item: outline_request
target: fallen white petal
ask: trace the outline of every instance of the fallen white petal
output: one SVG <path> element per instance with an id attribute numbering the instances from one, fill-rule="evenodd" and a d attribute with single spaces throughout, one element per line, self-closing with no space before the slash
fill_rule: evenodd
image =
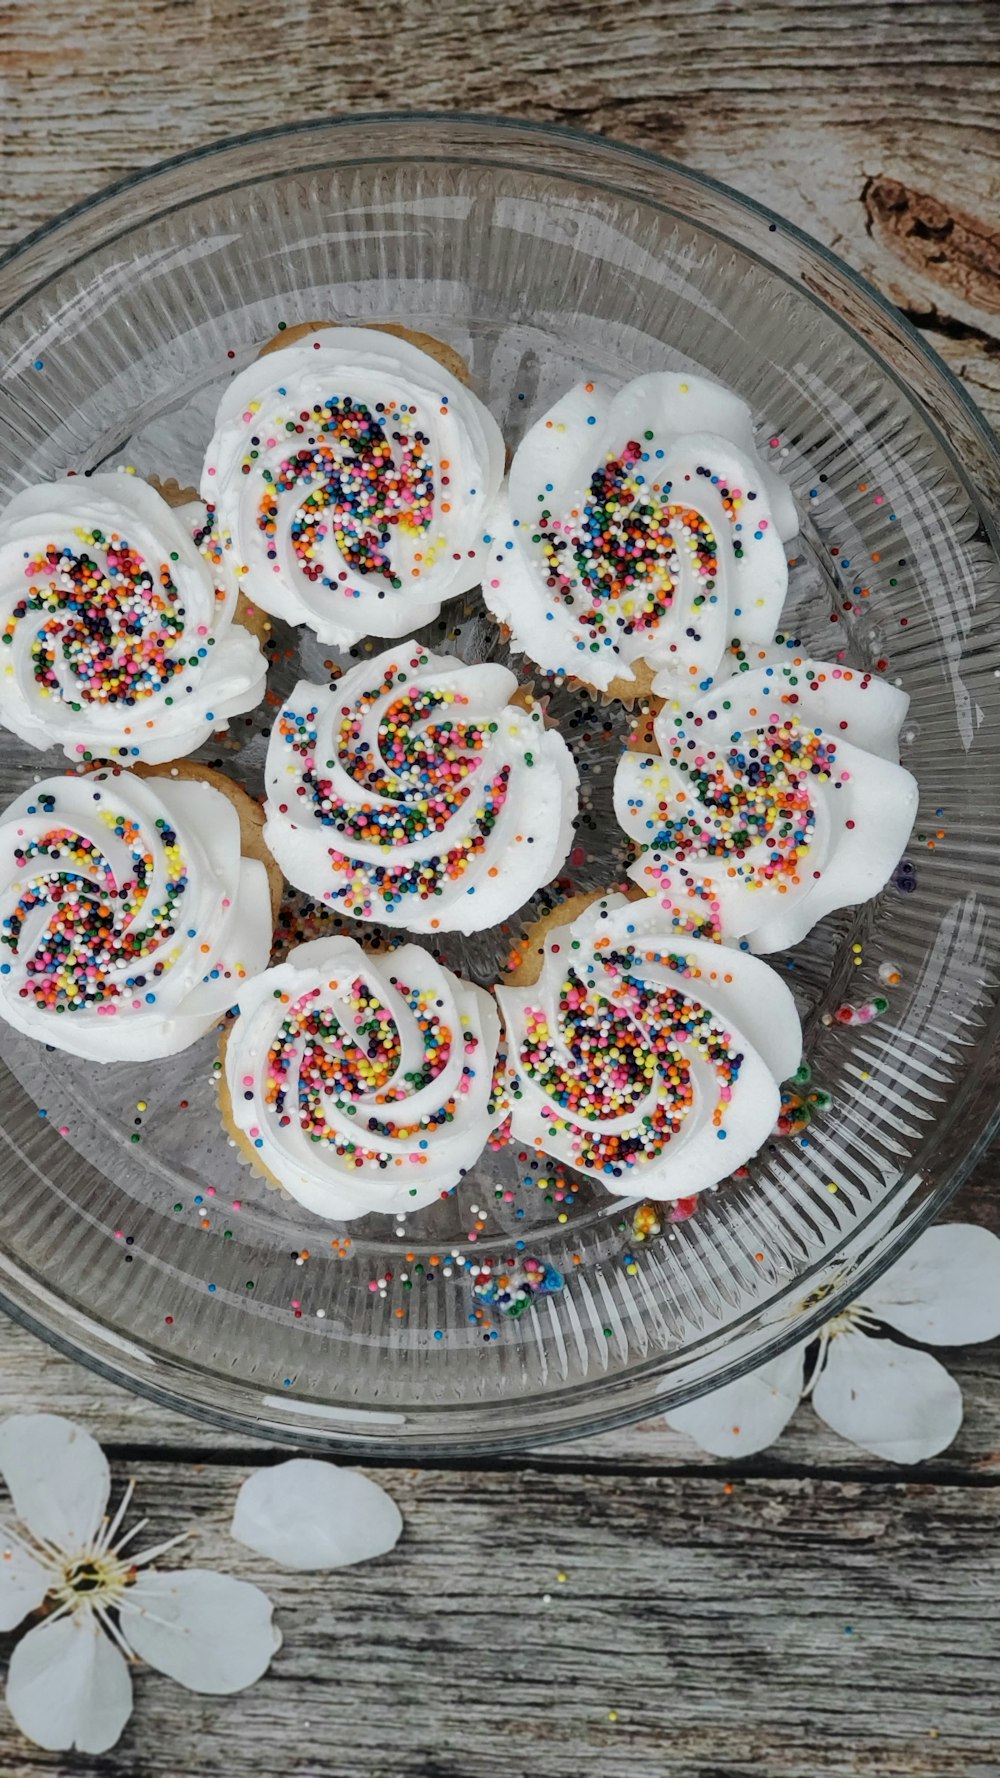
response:
<path id="1" fill-rule="evenodd" d="M 688 1433 L 700 1447 L 713 1455 L 726 1458 L 751 1455 L 771 1445 L 780 1435 L 795 1411 L 802 1391 L 805 1344 L 801 1342 L 744 1377 L 670 1411 L 664 1417 L 668 1426 Z"/>
<path id="2" fill-rule="evenodd" d="M 946 1223 L 925 1231 L 898 1262 L 864 1292 L 863 1303 L 880 1319 L 911 1338 L 932 1344 L 955 1345 L 984 1341 L 1000 1336 L 1000 1239 L 986 1229 L 972 1225 Z"/>
<path id="3" fill-rule="evenodd" d="M 0 1469 L 12 1497 L 17 1516 L 35 1536 L 70 1552 L 86 1547 L 93 1541 L 107 1507 L 110 1488 L 109 1468 L 102 1449 L 86 1430 L 57 1415 L 15 1415 L 0 1424 Z"/>
<path id="4" fill-rule="evenodd" d="M 389 1552 L 398 1542 L 404 1524 L 396 1503 L 379 1485 L 357 1472 L 311 1459 L 295 1459 L 258 1471 L 247 1479 L 238 1495 L 231 1530 L 233 1538 L 283 1567 L 300 1571 L 325 1570 L 374 1558 Z"/>
<path id="5" fill-rule="evenodd" d="M 928 1353 L 905 1348 L 888 1339 L 874 1339 L 854 1329 L 832 1338 L 812 1398 L 816 1412 L 831 1428 L 855 1444 L 877 1456 L 900 1463 L 914 1463 L 939 1453 L 953 1441 L 962 1421 L 962 1398 L 959 1386 L 939 1362 Z"/>
<path id="6" fill-rule="evenodd" d="M 281 1644 L 281 1634 L 272 1623 L 273 1604 L 259 1588 L 231 1577 L 206 1570 L 189 1569 L 170 1574 L 146 1571 L 124 1597 L 121 1627 L 135 1654 L 192 1691 L 217 1694 L 237 1692 L 253 1684 L 264 1673 Z"/>
<path id="7" fill-rule="evenodd" d="M 3 1527 L 0 1523 L 0 1632 L 7 1632 L 17 1627 L 27 1615 L 41 1604 L 52 1583 L 53 1576 L 20 1545 L 7 1539 Z"/>
<path id="8" fill-rule="evenodd" d="M 63 1752 L 74 1748 L 89 1754 L 103 1753 L 117 1742 L 132 1711 L 132 1684 L 127 1661 L 90 1614 L 40 1624 L 18 1642 L 10 1659 L 6 1701 L 19 1730 L 38 1746 Z"/>

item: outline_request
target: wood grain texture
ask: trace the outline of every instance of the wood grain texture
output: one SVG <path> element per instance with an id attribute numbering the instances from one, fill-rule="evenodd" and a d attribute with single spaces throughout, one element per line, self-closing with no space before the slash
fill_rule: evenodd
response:
<path id="1" fill-rule="evenodd" d="M 240 1698 L 196 1698 L 147 1669 L 136 1675 L 137 1717 L 120 1748 L 94 1762 L 45 1755 L 8 1735 L 0 1765 L 4 1778 L 87 1771 L 101 1778 L 197 1778 L 246 1771 L 310 1778 L 464 1778 L 736 1778 L 763 1773 L 776 1778 L 903 1778 L 995 1778 L 1000 1748 L 989 1689 L 989 1664 L 1000 1651 L 1000 1490 L 791 1481 L 737 1482 L 728 1493 L 719 1479 L 401 1471 L 385 1478 L 405 1516 L 404 1540 L 378 1563 L 316 1579 L 280 1573 L 231 1542 L 226 1532 L 242 1470 L 143 1462 L 133 1468 L 151 1539 L 191 1523 L 198 1528 L 191 1560 L 251 1578 L 273 1597 L 285 1642 L 266 1678 Z"/>
<path id="2" fill-rule="evenodd" d="M 39 1342 L 26 1330 L 0 1318 L 0 1420 L 10 1413 L 52 1411 L 54 1404 L 123 1458 L 132 1450 L 183 1457 L 199 1449 L 223 1453 L 233 1462 L 252 1453 L 270 1461 L 275 1447 L 248 1434 L 215 1431 L 111 1384 Z M 882 1474 L 887 1481 L 906 1472 L 868 1457 L 828 1430 L 808 1405 L 801 1407 L 777 1444 L 764 1454 L 740 1464 L 724 1463 L 703 1454 L 686 1435 L 671 1431 L 660 1417 L 589 1439 L 539 1449 L 531 1455 L 532 1464 L 562 1472 L 573 1467 L 644 1470 L 666 1473 L 678 1469 L 713 1469 L 727 1475 L 785 1476 L 800 1472 L 831 1475 Z M 940 1356 L 962 1387 L 966 1415 L 957 1441 L 931 1466 L 934 1476 L 951 1481 L 1000 1479 L 1000 1346 L 994 1344 L 944 1352 Z M 1000 1196 L 996 1188 L 996 1156 L 990 1156 L 977 1168 L 967 1187 L 949 1206 L 948 1219 L 976 1222 L 1000 1234 Z M 500 1469 L 518 1468 L 517 1458 L 496 1465 Z"/>
<path id="3" fill-rule="evenodd" d="M 185 1459 L 202 1450 L 228 1462 L 272 1460 L 278 1447 L 249 1433 L 220 1432 L 115 1386 L 40 1343 L 30 1332 L 0 1319 L 0 1420 L 15 1412 L 61 1412 L 86 1428 L 114 1454 L 124 1459 L 134 1452 Z M 522 1458 L 495 1460 L 497 1471 L 512 1471 L 527 1462 L 542 1470 L 629 1470 L 667 1474 L 682 1470 L 712 1470 L 724 1477 L 740 1475 L 779 1477 L 798 1474 L 875 1476 L 889 1480 L 910 1473 L 867 1455 L 828 1430 L 806 1403 L 771 1450 L 743 1462 L 719 1461 L 700 1451 L 687 1436 L 669 1429 L 660 1417 L 588 1439 L 541 1447 Z M 957 1441 L 931 1464 L 913 1472 L 957 1483 L 965 1479 L 1000 1481 L 1000 1427 L 996 1410 L 1000 1391 L 1000 1356 L 992 1345 L 939 1355 L 962 1388 L 966 1414 Z"/>
<path id="4" fill-rule="evenodd" d="M 280 19 L 258 0 L 98 0 L 50 0 L 43 10 L 23 2 L 0 7 L 1 170 L 0 241 L 9 241 L 105 183 L 170 154 L 240 132 L 331 112 L 395 106 L 484 109 L 597 130 L 676 156 L 761 199 L 838 251 L 918 321 L 994 417 L 1000 416 L 1000 127 L 1000 34 L 993 0 L 903 0 L 866 6 L 846 0 L 764 0 L 745 6 L 722 0 L 637 0 L 627 10 L 579 0 L 570 14 L 554 0 L 508 0 L 484 9 L 477 0 L 415 1 L 389 11 L 366 0 L 332 14 L 316 0 L 285 0 Z M 178 1444 L 175 1420 L 122 1396 L 119 1423 Z M 80 1412 L 101 1417 L 102 1436 L 114 1436 L 100 1384 L 81 1378 Z M 981 1436 L 966 1425 L 978 1461 L 988 1445 L 985 1417 Z M 53 1355 L 39 1360 L 39 1387 L 53 1364 L 69 1372 Z M 27 1387 L 23 1361 L 14 1365 L 14 1389 Z M 609 1453 L 641 1435 L 613 1434 Z M 984 1359 L 974 1354 L 970 1376 L 982 1378 Z"/>
<path id="5" fill-rule="evenodd" d="M 955 1447 L 915 1477 L 855 1453 L 803 1408 L 775 1449 L 743 1467 L 717 1464 L 656 1422 L 479 1471 L 383 1471 L 407 1518 L 403 1544 L 386 1562 L 320 1580 L 278 1575 L 229 1542 L 224 1532 L 246 1463 L 274 1459 L 274 1449 L 200 1427 L 108 1385 L 6 1324 L 0 1330 L 0 1410 L 69 1412 L 129 1461 L 156 1532 L 199 1522 L 195 1559 L 256 1579 L 274 1596 L 286 1643 L 263 1684 L 236 1700 L 197 1699 L 148 1671 L 137 1676 L 137 1712 L 119 1748 L 102 1760 L 44 1755 L 21 1741 L 0 1709 L 0 1778 L 199 1778 L 237 1772 L 294 1778 L 806 1778 L 999 1778 L 1000 1745 L 988 1702 L 997 1649 L 1000 1355 L 981 1348 L 946 1356 L 965 1393 L 966 1419 Z M 1000 417 L 1000 33 L 995 0 L 636 0 L 626 9 L 590 0 L 439 0 L 332 8 L 315 0 L 51 0 L 0 5 L 0 246 L 108 182 L 177 152 L 248 130 L 330 113 L 388 108 L 478 109 L 590 129 L 676 157 L 759 199 L 834 249 L 906 312 L 996 422 Z M 999 1227 L 994 1157 L 952 1212 Z"/>
<path id="6" fill-rule="evenodd" d="M 1000 414 L 1000 324 L 997 311 L 996 234 L 1000 212 L 1000 34 L 994 0 L 896 0 L 868 6 L 859 0 L 670 0 L 636 0 L 626 9 L 594 0 L 506 0 L 486 8 L 476 0 L 414 0 L 392 9 L 363 0 L 332 13 L 317 0 L 284 0 L 279 17 L 259 0 L 95 0 L 50 0 L 43 10 L 24 2 L 0 13 L 0 78 L 5 96 L 3 240 L 9 241 L 112 179 L 185 148 L 292 119 L 379 108 L 480 109 L 590 129 L 670 154 L 763 201 L 840 253 L 915 320 L 995 420 Z"/>

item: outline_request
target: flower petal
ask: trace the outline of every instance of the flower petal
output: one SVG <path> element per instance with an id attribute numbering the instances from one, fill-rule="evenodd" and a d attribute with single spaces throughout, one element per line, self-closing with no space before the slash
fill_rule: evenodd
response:
<path id="1" fill-rule="evenodd" d="M 742 1378 L 670 1411 L 664 1418 L 670 1427 L 688 1433 L 700 1447 L 711 1454 L 726 1458 L 753 1455 L 775 1442 L 795 1411 L 802 1391 L 805 1343 L 800 1343 Z"/>
<path id="2" fill-rule="evenodd" d="M 14 1648 L 8 1671 L 7 1702 L 19 1730 L 32 1741 L 46 1749 L 64 1751 L 74 1748 L 89 1754 L 103 1753 L 117 1742 L 132 1711 L 132 1683 L 127 1662 L 91 1614 L 46 1622 L 31 1630 Z"/>
<path id="3" fill-rule="evenodd" d="M 58 1415 L 15 1415 L 0 1424 L 0 1470 L 10 1491 L 17 1516 L 37 1538 L 48 1540 L 67 1552 L 82 1549 L 92 1542 L 106 1510 L 111 1485 L 108 1464 L 100 1445 L 83 1429 Z"/>
<path id="4" fill-rule="evenodd" d="M 4 1527 L 0 1523 L 0 1632 L 7 1632 L 17 1627 L 27 1615 L 41 1604 L 52 1583 L 53 1577 L 21 1544 L 7 1541 Z"/>
<path id="5" fill-rule="evenodd" d="M 1000 1239 L 988 1230 L 971 1224 L 936 1225 L 922 1234 L 895 1265 L 863 1293 L 863 1302 L 877 1317 L 911 1338 L 938 1345 L 957 1345 L 988 1340 L 1000 1336 Z"/>
<path id="6" fill-rule="evenodd" d="M 143 1573 L 122 1603 L 122 1629 L 135 1654 L 192 1691 L 217 1694 L 237 1692 L 253 1684 L 263 1674 L 281 1644 L 281 1634 L 272 1623 L 272 1601 L 256 1586 L 210 1570 L 186 1570 L 171 1574 Z"/>
<path id="7" fill-rule="evenodd" d="M 315 1460 L 294 1459 L 252 1474 L 239 1490 L 231 1530 L 234 1539 L 280 1565 L 297 1571 L 325 1570 L 385 1555 L 397 1544 L 404 1524 L 396 1502 L 377 1484 L 360 1473 Z"/>
<path id="8" fill-rule="evenodd" d="M 872 1338 L 856 1330 L 833 1337 L 812 1398 L 817 1413 L 832 1429 L 863 1449 L 897 1463 L 914 1463 L 939 1453 L 953 1441 L 961 1424 L 963 1407 L 960 1387 L 938 1361 L 928 1353 L 899 1346 L 893 1340 Z"/>

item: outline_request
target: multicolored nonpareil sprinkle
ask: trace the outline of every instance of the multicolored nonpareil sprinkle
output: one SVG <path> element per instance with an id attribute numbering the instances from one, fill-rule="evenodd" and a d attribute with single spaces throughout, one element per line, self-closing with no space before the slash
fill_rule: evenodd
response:
<path id="1" fill-rule="evenodd" d="M 512 1136 L 598 1180 L 615 1194 L 663 1199 L 686 1198 L 717 1184 L 748 1158 L 772 1132 L 781 1108 L 778 1082 L 793 1073 L 801 1058 L 801 1029 L 790 992 L 773 970 L 741 952 L 677 934 L 656 904 L 611 896 L 594 901 L 570 923 L 547 932 L 541 975 L 536 985 L 497 987 L 509 1047 Z"/>
<path id="2" fill-rule="evenodd" d="M 233 715 L 252 708 L 263 694 L 267 667 L 254 638 L 234 619 L 237 592 L 222 581 L 211 516 L 196 504 L 175 508 L 142 478 L 125 472 L 73 477 L 23 490 L 0 516 L 0 722 L 38 747 L 59 743 L 74 762 L 101 759 L 160 763 L 186 754 Z"/>
<path id="3" fill-rule="evenodd" d="M 475 1298 L 511 1320 L 519 1319 L 538 1297 L 556 1294 L 564 1288 L 564 1279 L 555 1267 L 540 1258 L 519 1254 L 516 1258 L 501 1262 L 486 1260 L 471 1262 L 467 1268 Z"/>
<path id="4" fill-rule="evenodd" d="M 514 454 L 504 499 L 483 541 L 492 552 L 482 591 L 488 605 L 528 657 L 546 672 L 568 675 L 623 697 L 640 688 L 633 668 L 641 662 L 651 677 L 675 673 L 684 685 L 710 683 L 734 633 L 756 642 L 775 630 L 788 584 L 783 538 L 796 530 L 790 499 L 756 457 L 749 411 L 738 398 L 692 373 L 644 374 L 616 391 L 598 380 L 573 387 L 530 428 Z"/>
<path id="5" fill-rule="evenodd" d="M 349 581 L 351 573 L 380 576 L 396 591 L 403 585 L 392 564 L 390 548 L 393 529 L 399 527 L 416 536 L 427 533 L 434 516 L 435 489 L 432 467 L 426 455 L 430 441 L 415 420 L 416 409 L 401 403 L 392 408 L 379 401 L 374 410 L 348 396 L 332 395 L 280 423 L 289 443 L 289 454 L 272 468 L 262 466 L 259 473 L 267 487 L 258 504 L 257 525 L 268 542 L 268 559 L 278 561 L 279 497 L 293 490 L 302 495 L 289 530 L 290 545 L 304 578 L 331 588 Z M 323 545 L 328 536 L 347 565 L 331 575 L 324 566 Z M 252 432 L 241 472 L 252 475 L 263 439 Z M 308 431 L 309 445 L 294 442 Z M 272 451 L 276 440 L 268 437 L 267 445 Z"/>
<path id="6" fill-rule="evenodd" d="M 344 876 L 329 898 L 357 917 L 374 918 L 398 908 L 408 897 L 428 898 L 440 875 L 456 881 L 483 850 L 506 800 L 510 769 L 507 765 L 485 778 L 481 769 L 497 724 L 430 720 L 439 711 L 454 709 L 458 718 L 466 701 L 458 692 L 436 693 L 415 687 L 396 693 L 392 677 L 365 693 L 358 709 L 342 704 L 334 756 L 324 764 L 318 757 L 317 706 L 299 713 L 285 706 L 276 729 L 296 763 L 296 803 L 278 802 L 277 813 L 301 821 L 310 817 L 331 831 L 330 859 L 334 873 Z M 392 863 L 392 853 L 445 834 L 460 813 L 466 817 L 463 839 L 414 862 Z M 368 710 L 392 694 L 392 701 L 379 718 L 374 742 L 363 739 L 363 721 Z M 384 851 L 386 860 L 365 864 L 340 848 L 359 845 Z M 357 801 L 342 797 L 330 773 L 338 765 L 356 790 Z"/>
<path id="7" fill-rule="evenodd" d="M 90 839 L 58 826 L 14 849 L 14 864 L 25 880 L 12 911 L 0 921 L 0 946 L 18 957 L 25 923 L 41 906 L 49 909 L 48 921 L 31 954 L 22 960 L 27 974 L 22 996 L 31 995 L 38 1007 L 57 1012 L 79 1011 L 138 994 L 151 1005 L 156 1001 L 155 985 L 177 956 L 165 948 L 175 936 L 188 878 L 175 832 L 161 820 L 159 840 L 166 871 L 160 905 L 147 906 L 154 873 L 154 859 L 137 824 L 124 813 L 104 809 L 98 819 L 128 850 L 131 871 L 125 883 L 116 878 L 108 861 Z M 155 952 L 157 958 L 149 977 L 142 972 L 142 964 Z"/>
<path id="8" fill-rule="evenodd" d="M 633 952 L 609 952 L 602 956 L 602 985 L 598 988 L 569 968 L 560 986 L 557 1005 L 558 1047 L 552 1041 L 546 1010 L 528 1003 L 525 1013 L 525 1039 L 518 1052 L 516 1073 L 536 1085 L 547 1098 L 546 1116 L 555 1134 L 572 1133 L 576 1164 L 586 1171 L 615 1174 L 659 1156 L 682 1126 L 694 1100 L 690 1061 L 695 1054 L 717 1075 L 719 1100 L 712 1119 L 720 1129 L 743 1059 L 712 1012 L 684 993 L 651 985 L 642 978 L 642 960 Z M 665 958 L 667 967 L 686 979 L 694 973 L 683 956 Z M 606 1126 L 622 1123 L 620 1131 Z"/>
<path id="9" fill-rule="evenodd" d="M 512 671 L 489 663 L 470 666 L 453 657 L 437 656 L 411 640 L 351 670 L 330 688 L 300 681 L 277 717 L 267 754 L 267 842 L 291 882 L 342 914 L 418 931 L 476 931 L 499 925 L 562 867 L 572 842 L 580 779 L 569 747 L 531 698 L 517 705 L 518 684 Z"/>
<path id="10" fill-rule="evenodd" d="M 826 913 L 875 893 L 886 882 L 909 835 L 916 807 L 916 781 L 897 763 L 899 727 L 906 710 L 906 696 L 869 673 L 804 657 L 794 644 L 779 638 L 759 662 L 734 643 L 735 671 L 695 699 L 667 699 L 617 766 L 614 797 L 617 818 L 640 852 L 628 873 L 644 892 L 657 898 L 679 926 L 703 920 L 714 935 L 764 953 L 794 944 Z"/>
<path id="11" fill-rule="evenodd" d="M 128 709 L 159 692 L 184 669 L 198 666 L 199 656 L 177 652 L 185 634 L 184 614 L 168 561 L 150 564 L 119 535 L 80 530 L 75 544 L 50 544 L 44 554 L 30 557 L 25 565 L 26 590 L 5 624 L 0 644 L 10 648 L 21 624 L 37 621 L 30 651 L 35 683 L 46 696 L 66 697 L 65 674 L 71 676 L 80 708 L 89 703 L 121 704 Z M 202 626 L 202 640 L 208 638 L 208 626 Z M 202 645 L 200 658 L 207 658 L 207 647 Z"/>
<path id="12" fill-rule="evenodd" d="M 698 732 L 703 723 L 726 723 L 727 701 L 720 698 L 718 707 L 689 722 L 681 714 L 670 718 L 674 736 L 662 765 L 652 754 L 641 759 L 649 787 L 645 794 L 627 799 L 631 831 L 642 828 L 644 847 L 654 854 L 668 854 L 664 869 L 680 864 L 696 872 L 705 859 L 721 859 L 749 888 L 781 880 L 798 885 L 815 826 L 814 798 L 817 783 L 828 783 L 838 775 L 837 742 L 788 714 L 746 734 L 738 727 L 730 732 L 728 744 L 719 747 L 713 730 L 709 741 L 701 742 Z"/>
<path id="13" fill-rule="evenodd" d="M 356 1165 L 389 1166 L 392 1157 L 379 1145 L 379 1138 L 416 1139 L 412 1163 L 427 1164 L 429 1139 L 425 1131 L 453 1123 L 460 1098 L 475 1075 L 473 1061 L 480 1041 L 469 1028 L 455 1033 L 439 1017 L 434 993 L 394 982 L 421 1037 L 422 1057 L 400 1080 L 401 1035 L 391 1012 L 379 1001 L 378 992 L 359 976 L 351 983 L 348 997 L 335 1011 L 322 1005 L 322 989 L 312 988 L 290 1007 L 268 1052 L 264 1100 L 276 1113 L 279 1128 L 288 1128 L 294 1117 L 310 1140 L 333 1148 L 338 1157 L 354 1157 Z M 451 1058 L 456 1039 L 467 1056 L 455 1093 L 449 1093 L 435 1110 L 416 1122 L 373 1107 L 405 1106 L 439 1079 Z M 330 1110 L 351 1117 L 360 1101 L 373 1101 L 353 1140 L 329 1120 Z"/>
<path id="14" fill-rule="evenodd" d="M 346 647 L 369 636 L 396 637 L 434 620 L 443 600 L 477 585 L 482 528 L 505 470 L 501 431 L 489 410 L 444 360 L 389 329 L 323 325 L 260 356 L 228 385 L 221 398 L 200 484 L 203 497 L 217 505 L 220 531 L 231 570 L 249 601 L 288 622 L 308 625 L 322 641 Z"/>
<path id="15" fill-rule="evenodd" d="M 0 815 L 0 1015 L 26 1034 L 95 1062 L 150 1059 L 183 1051 L 223 1016 L 245 980 L 265 967 L 272 928 L 270 890 L 264 864 L 242 855 L 240 816 L 227 793 L 201 778 L 138 776 L 116 768 L 46 779 Z"/>
<path id="16" fill-rule="evenodd" d="M 602 638 L 655 630 L 671 607 L 682 559 L 701 587 L 692 600 L 693 613 L 713 595 L 718 571 L 718 548 L 710 524 L 692 503 L 672 499 L 672 485 L 658 480 L 649 467 L 655 455 L 639 441 L 629 440 L 618 458 L 612 456 L 593 472 L 584 505 L 562 520 L 544 505 L 531 541 L 539 546 L 548 570 L 547 585 L 573 613 L 574 623 L 588 635 L 577 640 L 577 648 L 598 651 Z M 706 466 L 696 471 L 717 485 L 722 505 L 734 525 L 745 501 L 739 489 L 731 489 Z"/>
<path id="17" fill-rule="evenodd" d="M 225 1066 L 234 1124 L 269 1175 L 316 1214 L 343 1220 L 377 1211 L 401 1217 L 451 1192 L 480 1154 L 503 1112 L 492 1101 L 499 1020 L 487 993 L 460 981 L 417 946 L 404 946 L 390 955 L 367 956 L 353 939 L 333 935 L 304 943 L 240 994 L 240 1013 L 227 1035 Z"/>

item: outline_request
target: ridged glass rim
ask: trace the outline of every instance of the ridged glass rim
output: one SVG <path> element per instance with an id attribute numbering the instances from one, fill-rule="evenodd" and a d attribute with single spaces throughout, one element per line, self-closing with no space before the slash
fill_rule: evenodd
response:
<path id="1" fill-rule="evenodd" d="M 373 1439 L 358 1432 L 367 1415 L 359 1408 L 355 1427 L 303 1425 L 312 1407 L 321 1414 L 321 1404 L 283 1404 L 283 1419 L 261 1420 L 251 1408 L 256 1393 L 259 1413 L 280 1411 L 260 1390 L 226 1381 L 231 1394 L 247 1396 L 247 1411 L 223 1407 L 207 1397 L 218 1391 L 222 1379 L 213 1371 L 157 1353 L 148 1356 L 172 1381 L 153 1379 L 123 1359 L 111 1362 L 84 1333 L 70 1332 L 65 1323 L 84 1322 L 100 1337 L 99 1323 L 58 1299 L 51 1283 L 0 1257 L 0 1309 L 59 1351 L 107 1379 L 198 1421 L 272 1441 L 325 1446 L 386 1461 L 524 1450 L 526 1446 L 589 1436 L 631 1423 L 667 1406 L 663 1380 L 671 1368 L 663 1353 L 635 1363 L 622 1373 L 564 1387 L 527 1402 L 490 1404 L 497 1419 L 531 1418 L 530 1429 L 502 1428 L 496 1435 L 462 1429 L 466 1403 L 415 1405 L 392 1418 L 410 1425 L 440 1423 L 441 1430 L 427 1438 Z M 0 274 L 67 227 L 124 195 L 182 167 L 190 168 L 266 142 L 358 129 L 435 128 L 442 136 L 442 152 L 425 160 L 458 158 L 451 133 L 464 127 L 533 141 L 550 139 L 669 175 L 776 229 L 843 280 L 902 338 L 959 407 L 987 457 L 1000 470 L 998 437 L 960 380 L 900 310 L 839 256 L 769 207 L 708 175 L 658 153 L 594 133 L 525 119 L 477 113 L 392 110 L 320 117 L 235 135 L 164 159 L 105 185 L 33 230 L 0 254 Z M 894 1263 L 959 1190 L 1000 1131 L 1000 1097 L 972 1141 L 915 1203 L 921 1184 L 911 1173 L 901 1178 L 855 1228 L 808 1266 L 790 1285 L 749 1309 L 720 1332 L 714 1329 L 685 1347 L 685 1362 L 736 1336 L 792 1298 L 807 1295 L 811 1279 L 835 1266 L 901 1198 L 912 1207 L 891 1232 L 876 1236 L 877 1251 L 861 1256 L 815 1307 L 769 1329 L 754 1348 L 721 1365 L 708 1380 L 692 1380 L 669 1392 L 669 1405 L 678 1405 L 733 1381 L 804 1340 Z M 825 296 L 800 285 L 764 254 L 740 242 L 737 248 L 819 307 L 830 310 L 853 343 L 876 362 L 881 374 L 903 389 L 977 507 L 992 548 L 1000 559 L 1000 528 L 992 498 L 953 447 L 917 392 Z M 966 1108 L 964 1091 L 950 1103 L 920 1154 L 924 1165 L 936 1155 Z M 384 140 L 338 164 L 345 166 L 411 159 L 412 155 L 393 155 Z M 2 325 L 51 280 L 50 271 L 18 292 L 0 315 Z M 1000 1001 L 983 1034 L 983 1054 L 992 1054 L 1000 1043 Z M 579 182 L 636 202 L 636 193 L 602 179 L 577 176 Z M 691 223 L 679 206 L 641 193 L 641 201 Z M 698 230 L 730 243 L 724 229 L 695 218 Z M 103 245 L 131 232 L 145 218 L 130 217 Z M 244 189 L 255 181 L 242 176 L 212 190 Z M 198 199 L 194 193 L 156 213 L 161 217 Z M 204 1387 L 194 1400 L 182 1386 L 197 1379 Z M 601 1407 L 599 1397 L 618 1393 L 629 1399 Z M 51 1321 L 41 1311 L 39 1297 L 52 1299 Z"/>

